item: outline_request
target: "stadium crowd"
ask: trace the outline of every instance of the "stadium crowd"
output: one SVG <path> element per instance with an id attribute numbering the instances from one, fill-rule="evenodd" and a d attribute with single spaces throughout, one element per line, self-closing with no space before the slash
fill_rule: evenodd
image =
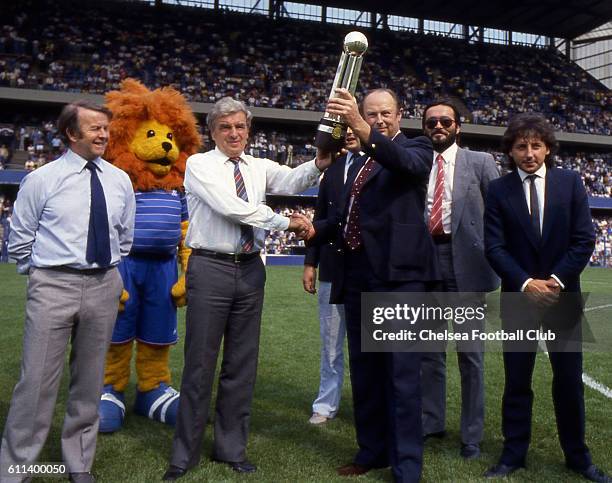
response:
<path id="1" fill-rule="evenodd" d="M 237 97 L 249 105 L 290 109 L 323 110 L 337 64 L 341 38 L 347 27 L 328 25 L 322 30 L 317 23 L 291 20 L 272 21 L 263 16 L 195 9 L 155 9 L 142 5 L 130 6 L 136 13 L 128 17 L 115 14 L 122 7 L 109 2 L 95 7 L 99 22 L 92 24 L 83 20 L 92 16 L 91 7 L 58 2 L 29 0 L 6 8 L 0 35 L 0 86 L 103 94 L 118 87 L 121 80 L 130 76 L 138 78 L 149 86 L 172 85 L 193 101 L 213 102 L 226 95 Z M 545 113 L 554 126 L 563 131 L 612 135 L 612 98 L 608 90 L 576 65 L 566 60 L 557 52 L 526 47 L 466 44 L 463 40 L 405 32 L 377 31 L 369 34 L 371 46 L 360 77 L 360 89 L 366 90 L 374 86 L 386 86 L 401 94 L 405 117 L 421 118 L 423 106 L 437 96 L 452 96 L 463 100 L 471 114 L 470 121 L 478 124 L 503 125 L 516 113 L 534 111 Z"/>
<path id="2" fill-rule="evenodd" d="M 64 146 L 53 122 L 46 121 L 34 126 L 18 126 L 11 124 L 0 125 L 0 165 L 8 162 L 13 149 L 23 150 L 27 153 L 25 169 L 33 169 L 57 157 L 63 149 Z M 256 157 L 263 157 L 294 167 L 315 157 L 316 149 L 313 144 L 313 135 L 292 132 L 288 130 L 257 129 L 255 128 L 246 152 Z M 562 151 L 555 156 L 556 166 L 579 171 L 590 196 L 612 197 L 612 152 L 600 153 L 577 151 Z M 490 152 L 501 166 L 504 162 L 502 153 L 491 148 L 483 150 Z M 213 146 L 210 138 L 206 132 L 203 136 L 203 151 L 210 150 Z"/>
<path id="3" fill-rule="evenodd" d="M 612 267 L 612 217 L 608 216 L 601 217 L 593 218 L 596 235 L 596 244 L 595 249 L 591 257 L 590 264 L 593 266 L 599 266 Z"/>

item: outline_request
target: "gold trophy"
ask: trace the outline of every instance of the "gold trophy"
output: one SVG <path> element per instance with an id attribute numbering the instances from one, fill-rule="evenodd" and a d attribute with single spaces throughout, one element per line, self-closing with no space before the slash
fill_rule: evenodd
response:
<path id="1" fill-rule="evenodd" d="M 329 98 L 337 97 L 335 93 L 336 88 L 346 88 L 354 96 L 364 54 L 368 47 L 368 41 L 364 34 L 358 31 L 354 31 L 347 34 L 344 40 L 343 49 Z M 325 152 L 338 152 L 344 146 L 347 126 L 339 116 L 330 114 L 326 112 L 319 123 L 315 140 L 315 146 Z"/>

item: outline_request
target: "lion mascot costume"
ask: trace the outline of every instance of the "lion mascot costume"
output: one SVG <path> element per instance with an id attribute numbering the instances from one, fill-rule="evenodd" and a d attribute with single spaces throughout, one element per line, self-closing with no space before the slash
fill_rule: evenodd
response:
<path id="1" fill-rule="evenodd" d="M 186 158 L 197 151 L 201 143 L 196 118 L 181 94 L 172 88 L 162 88 L 151 91 L 135 79 L 127 79 L 121 83 L 121 90 L 106 94 L 106 105 L 114 114 L 110 125 L 110 139 L 105 158 L 129 174 L 133 184 L 136 201 L 136 216 L 134 241 L 130 254 L 121 261 L 119 269 L 125 285 L 120 308 L 106 362 L 103 392 L 99 408 L 100 418 L 99 432 L 110 433 L 121 429 L 125 415 L 124 393 L 130 379 L 130 367 L 134 342 L 136 347 L 135 364 L 138 382 L 134 411 L 140 415 L 174 426 L 180 394 L 170 386 L 169 349 L 177 340 L 177 308 L 186 304 L 185 273 L 190 250 L 183 244 L 189 222 L 183 184 Z M 183 274 L 178 278 L 177 259 Z"/>

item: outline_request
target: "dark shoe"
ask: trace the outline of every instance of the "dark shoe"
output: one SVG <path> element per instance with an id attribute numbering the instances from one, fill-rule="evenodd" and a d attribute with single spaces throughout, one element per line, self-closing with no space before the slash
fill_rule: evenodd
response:
<path id="1" fill-rule="evenodd" d="M 235 472 L 240 473 L 252 473 L 256 472 L 257 468 L 255 465 L 245 460 L 241 462 L 231 462 L 213 459 L 214 462 L 225 464 L 232 468 Z"/>
<path id="2" fill-rule="evenodd" d="M 164 474 L 162 479 L 165 481 L 173 481 L 178 479 L 182 477 L 187 473 L 187 469 L 185 469 L 172 465 L 170 465 L 168 469 Z"/>
<path id="3" fill-rule="evenodd" d="M 425 434 L 424 433 L 423 440 L 426 441 L 433 438 L 440 439 L 444 438 L 446 435 L 446 431 L 443 430 L 443 431 L 436 432 Z"/>
<path id="4" fill-rule="evenodd" d="M 490 468 L 482 475 L 486 478 L 502 478 L 507 476 L 519 469 L 523 468 L 524 466 L 507 465 L 500 463 Z"/>
<path id="5" fill-rule="evenodd" d="M 480 448 L 478 444 L 462 444 L 460 452 L 461 457 L 465 459 L 475 459 L 479 457 L 481 453 Z"/>
<path id="6" fill-rule="evenodd" d="M 95 479 L 91 473 L 87 472 L 76 472 L 72 473 L 69 473 L 69 481 L 73 483 L 95 483 Z"/>
<path id="7" fill-rule="evenodd" d="M 337 469 L 337 474 L 340 476 L 356 476 L 364 474 L 370 471 L 370 467 L 360 465 L 355 463 L 351 463 L 341 467 Z"/>
<path id="8" fill-rule="evenodd" d="M 583 476 L 587 480 L 596 482 L 601 483 L 612 483 L 612 478 L 608 475 L 607 475 L 600 469 L 596 465 L 592 464 L 584 470 L 579 470 L 573 469 L 571 470 Z"/>

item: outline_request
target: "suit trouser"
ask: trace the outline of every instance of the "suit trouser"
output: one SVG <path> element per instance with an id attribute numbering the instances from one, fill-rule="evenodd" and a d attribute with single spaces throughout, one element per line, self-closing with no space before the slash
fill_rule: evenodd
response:
<path id="1" fill-rule="evenodd" d="M 413 352 L 371 353 L 361 351 L 361 292 L 414 292 L 425 291 L 426 287 L 423 282 L 385 283 L 376 278 L 363 250 L 346 254 L 344 295 L 356 434 L 359 449 L 354 459 L 355 464 L 376 468 L 391 465 L 395 480 L 402 482 L 419 482 L 422 470 L 423 448 L 421 409 L 420 365 L 421 354 Z"/>
<path id="2" fill-rule="evenodd" d="M 478 444 L 482 441 L 484 429 L 484 413 L 485 409 L 484 392 L 484 346 L 482 351 L 475 351 L 473 346 L 476 342 L 470 341 L 468 350 L 462 350 L 461 343 L 457 342 L 457 355 L 461 381 L 461 440 L 463 444 Z M 446 351 L 443 352 L 428 352 L 423 354 L 422 364 L 423 420 L 423 431 L 425 435 L 445 431 L 446 401 Z M 459 292 L 453 267 L 452 242 L 436 244 L 438 258 L 443 278 L 443 289 L 447 292 Z M 470 321 L 470 328 L 482 330 L 485 322 Z"/>
<path id="3" fill-rule="evenodd" d="M 63 460 L 69 472 L 90 472 L 95 453 L 99 419 L 97 410 L 102 386 L 106 352 L 109 345 L 122 287 L 121 277 L 116 269 L 94 274 L 67 272 L 57 269 L 31 269 L 28 281 L 25 326 L 20 380 L 15 387 L 3 435 L 0 462 L 4 470 L 8 465 L 34 463 L 41 451 L 51 426 L 55 404 L 62 374 L 67 346 L 71 341 L 69 392 L 61 438 Z M 14 481 L 1 474 L 0 478 L 3 482 Z"/>
<path id="4" fill-rule="evenodd" d="M 217 395 L 214 430 L 213 458 L 221 461 L 238 462 L 245 460 L 252 398 L 256 376 L 265 280 L 265 269 L 259 257 L 240 263 L 191 254 L 186 277 L 188 304 L 186 318 L 186 330 L 184 352 L 184 366 L 181 385 L 181 393 L 170 464 L 187 470 L 199 464 L 204 433 L 208 415 L 217 359 L 222 340 L 224 348 Z"/>
<path id="5" fill-rule="evenodd" d="M 346 330 L 345 325 L 345 313 L 343 304 L 329 304 L 330 296 L 331 282 L 320 281 L 318 293 L 321 347 L 320 370 L 320 380 L 319 391 L 316 399 L 313 403 L 313 412 L 329 417 L 334 417 L 339 409 L 344 373 L 344 367 L 343 348 Z"/>
<path id="6" fill-rule="evenodd" d="M 548 352 L 553 374 L 552 393 L 559 438 L 567 466 L 573 469 L 580 470 L 586 469 L 591 463 L 591 455 L 585 443 L 585 422 L 584 389 L 582 381 L 582 352 Z M 504 438 L 504 446 L 500 462 L 509 465 L 524 466 L 530 440 L 532 411 L 534 397 L 531 385 L 536 356 L 535 346 L 533 352 L 504 352 L 505 384 L 502 406 L 502 430 Z"/>

